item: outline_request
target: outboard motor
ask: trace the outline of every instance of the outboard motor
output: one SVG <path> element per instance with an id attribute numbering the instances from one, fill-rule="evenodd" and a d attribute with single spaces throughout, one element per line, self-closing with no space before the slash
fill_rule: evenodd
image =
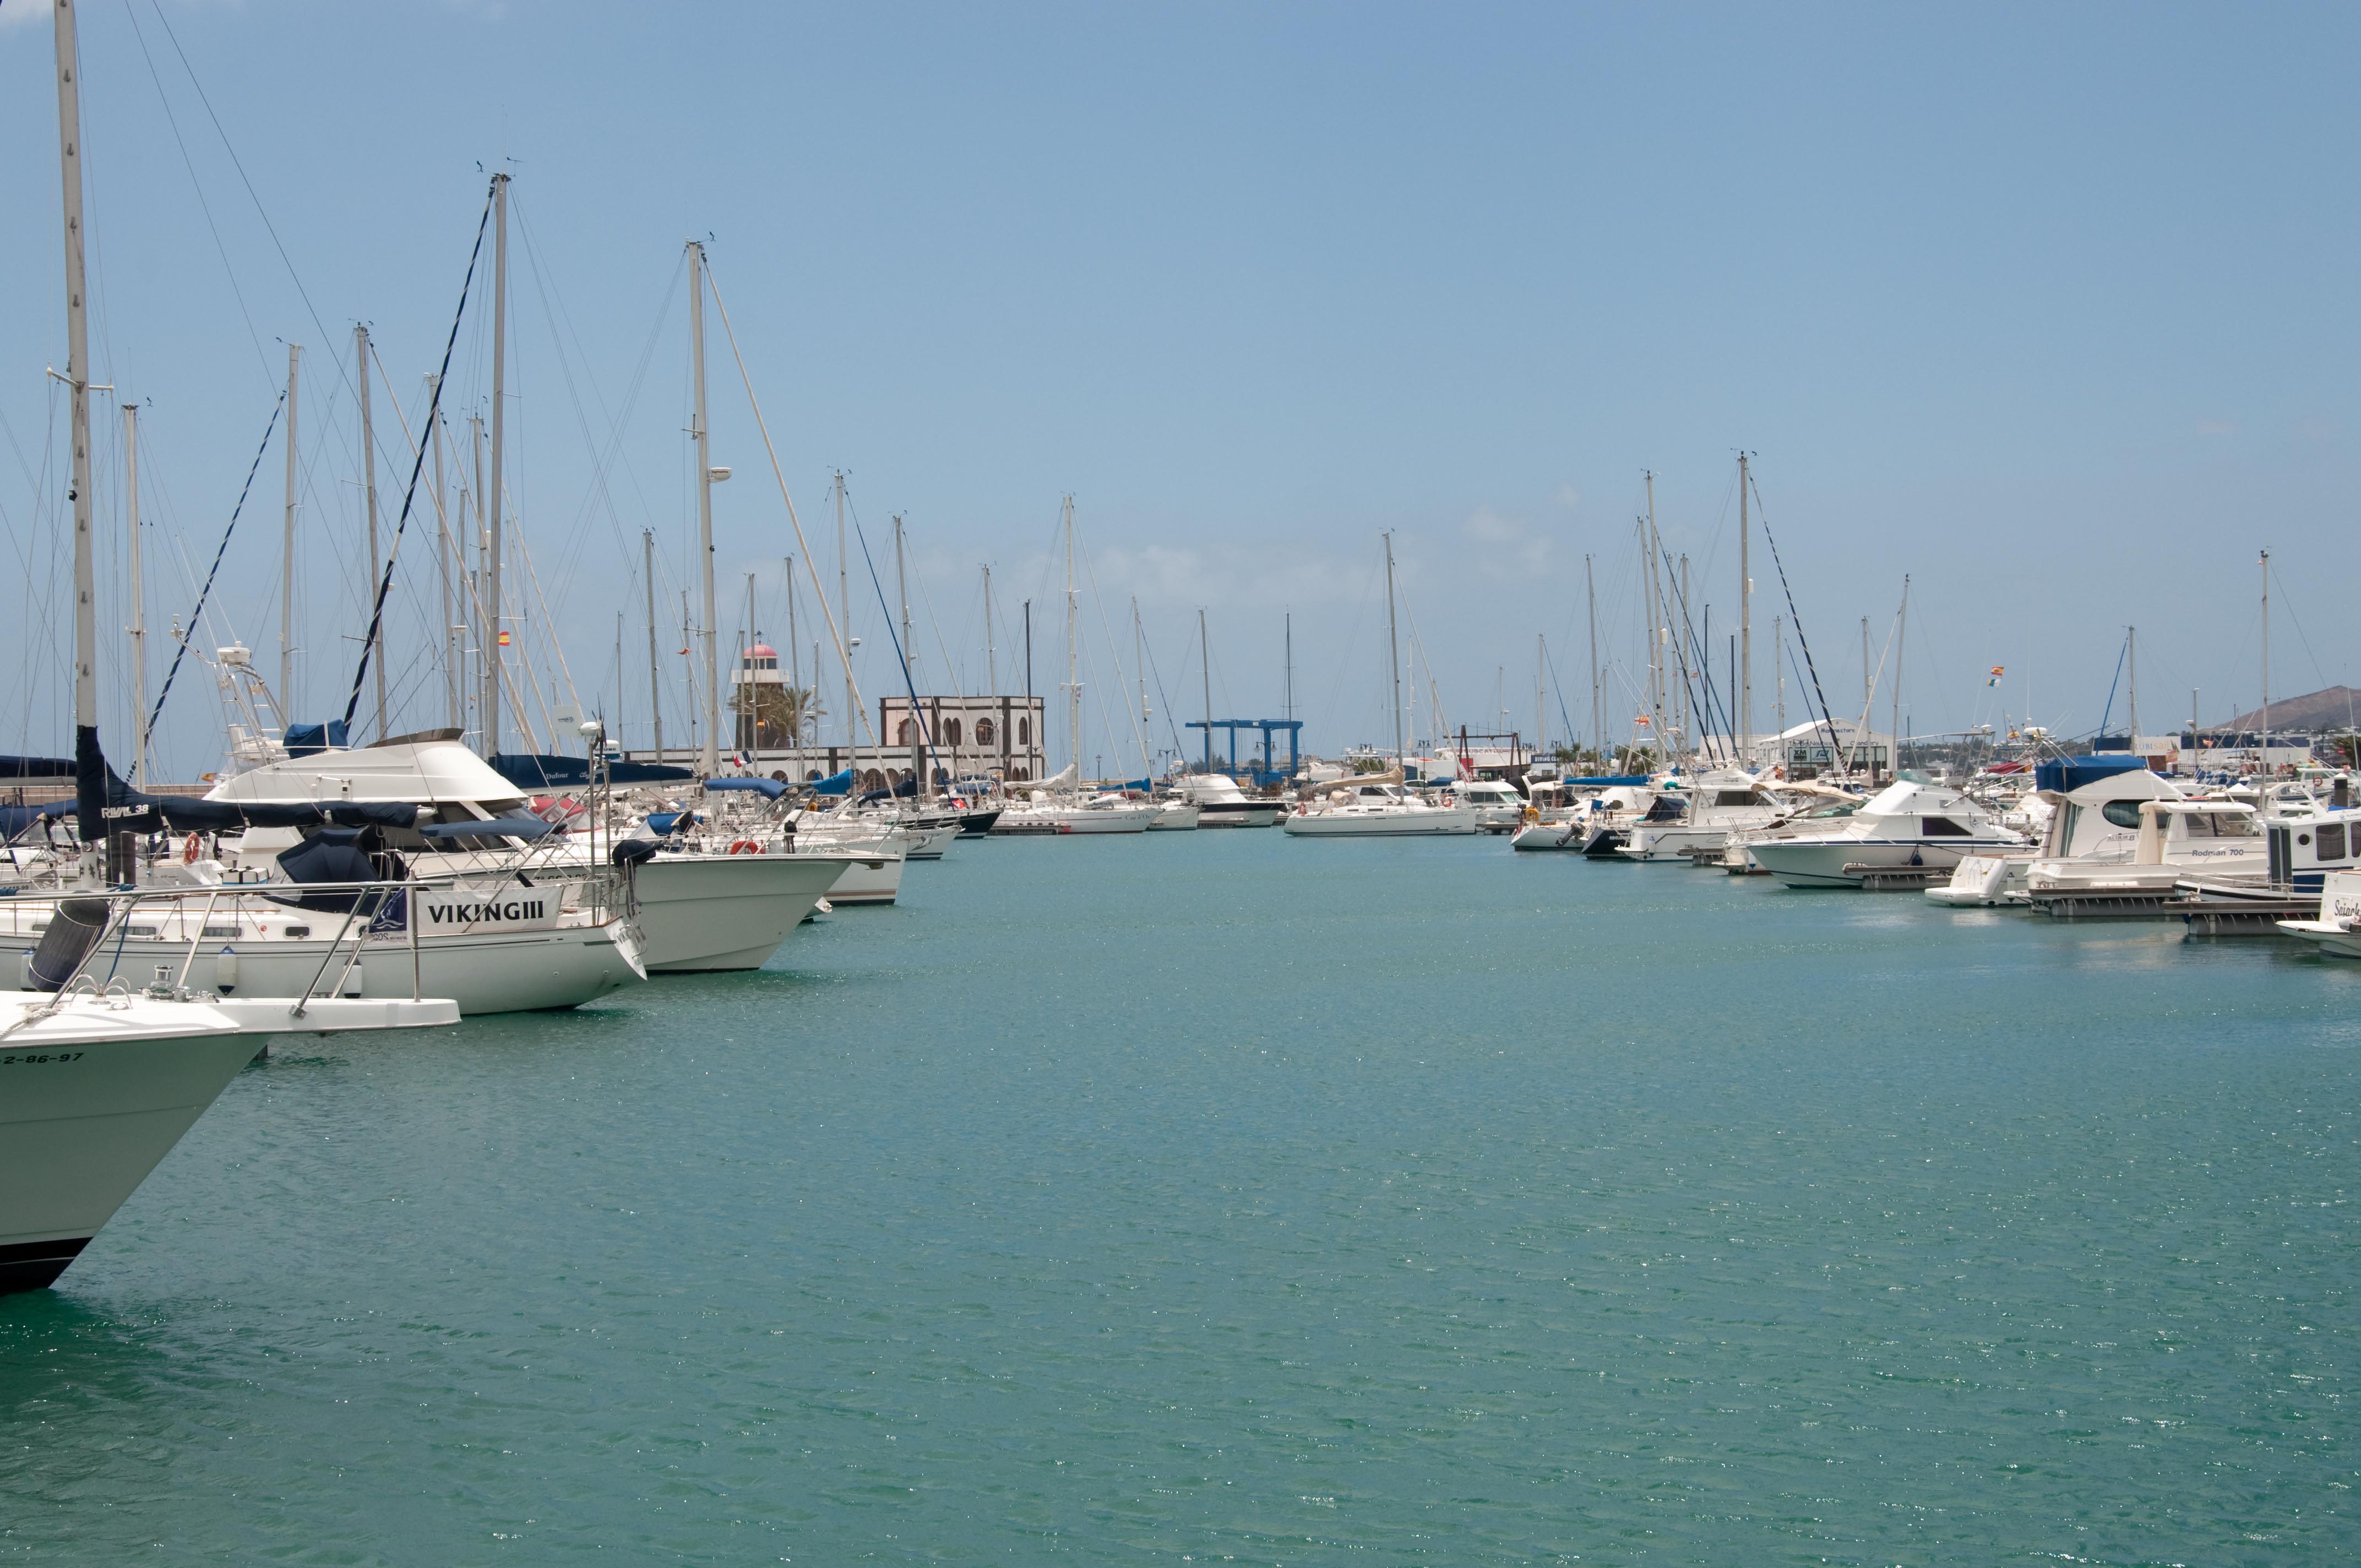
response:
<path id="1" fill-rule="evenodd" d="M 53 916 L 34 950 L 27 957 L 27 981 L 30 990 L 53 992 L 59 991 L 76 972 L 104 934 L 111 907 L 104 899 L 68 898 L 60 901 Z"/>

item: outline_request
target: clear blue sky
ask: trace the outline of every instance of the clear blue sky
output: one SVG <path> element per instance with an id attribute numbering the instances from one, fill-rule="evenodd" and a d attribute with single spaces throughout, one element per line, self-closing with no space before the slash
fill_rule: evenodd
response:
<path id="1" fill-rule="evenodd" d="M 1280 613 L 1295 612 L 1296 697 L 1316 750 L 1386 736 L 1378 531 L 1394 529 L 1411 609 L 1449 722 L 1532 724 L 1534 636 L 1548 634 L 1567 715 L 1588 726 L 1582 557 L 1597 556 L 1604 656 L 1638 659 L 1631 521 L 1653 468 L 1660 520 L 1721 641 L 1736 609 L 1734 450 L 1747 446 L 1832 706 L 1859 706 L 1861 617 L 1881 644 L 1912 574 L 1905 697 L 1917 732 L 2024 713 L 2067 731 L 2097 725 L 2126 623 L 2140 626 L 2143 717 L 2223 716 L 2259 696 L 2257 551 L 2275 555 L 2272 688 L 2285 695 L 2346 679 L 2356 410 L 2351 7 L 843 6 L 86 1 L 82 19 L 99 374 L 145 403 L 151 627 L 186 607 L 262 433 L 292 339 L 307 345 L 298 708 L 340 709 L 364 616 L 349 328 L 367 319 L 412 422 L 450 319 L 489 168 L 513 160 L 511 489 L 578 686 L 615 702 L 615 611 L 626 611 L 626 732 L 645 739 L 639 528 L 656 530 L 671 589 L 691 580 L 683 237 L 706 234 L 796 503 L 829 567 L 828 472 L 841 466 L 874 545 L 906 511 L 921 578 L 921 685 L 983 683 L 978 565 L 991 563 L 1004 614 L 1035 599 L 1037 687 L 1058 685 L 1056 504 L 1071 490 L 1121 662 L 1134 594 L 1173 707 L 1195 712 L 1194 611 L 1210 609 L 1217 709 L 1264 715 L 1281 703 Z M 22 672 L 0 749 L 64 745 L 62 404 L 42 369 L 64 360 L 48 6 L 0 0 L 0 190 L 16 218 L 0 236 L 0 514 L 25 607 L 0 643 Z M 718 324 L 712 368 L 725 656 L 750 567 L 762 571 L 757 624 L 783 635 L 778 559 L 795 546 Z M 281 461 L 274 444 L 224 569 L 217 623 L 276 667 Z M 390 622 L 399 727 L 440 721 L 431 567 L 417 551 Z M 184 672 L 164 731 L 163 776 L 214 767 L 220 730 L 209 688 Z M 1094 602 L 1086 599 L 1087 757 L 1131 746 Z M 1770 722 L 1775 576 L 1756 536 L 1757 718 Z M 482 408 L 489 339 L 472 315 L 454 365 L 453 411 Z M 869 698 L 889 688 L 874 597 L 854 607 Z M 192 82 L 192 68 L 293 266 L 291 275 Z M 126 619 L 111 531 L 106 627 Z M 390 460 L 379 477 L 389 529 L 406 472 Z M 109 434 L 98 495 L 121 529 Z M 109 746 L 126 751 L 126 703 L 112 700 Z M 379 447 L 401 451 L 381 392 Z"/>

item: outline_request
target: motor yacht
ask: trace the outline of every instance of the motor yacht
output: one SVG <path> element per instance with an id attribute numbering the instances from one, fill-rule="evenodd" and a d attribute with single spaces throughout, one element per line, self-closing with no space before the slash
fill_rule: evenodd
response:
<path id="1" fill-rule="evenodd" d="M 1867 872 L 1908 867 L 1951 868 L 1966 855 L 2027 847 L 2026 837 L 2004 828 L 1978 802 L 1959 791 L 1905 775 L 1839 818 L 1805 821 L 1741 840 L 1756 864 L 1791 887 L 1861 888 Z"/>
<path id="2" fill-rule="evenodd" d="M 206 799 L 234 805 L 327 800 L 414 803 L 425 820 L 416 835 L 387 829 L 385 848 L 405 856 L 419 874 L 480 877 L 515 867 L 542 883 L 605 870 L 602 861 L 629 832 L 591 832 L 587 813 L 563 832 L 553 835 L 513 784 L 460 743 L 456 730 L 435 730 L 357 748 L 332 748 L 247 769 L 216 785 Z M 728 843 L 675 848 L 656 836 L 656 852 L 629 867 L 629 903 L 645 970 L 654 973 L 747 970 L 760 967 L 848 870 L 850 861 L 825 866 L 826 855 L 794 857 L 728 852 Z M 251 829 L 224 855 L 233 864 L 263 864 L 298 841 L 287 829 Z M 713 781 L 713 785 L 766 786 L 770 798 L 785 788 L 770 780 Z"/>
<path id="3" fill-rule="evenodd" d="M 1432 803 L 1397 784 L 1340 783 L 1313 799 L 1299 802 L 1283 824 L 1283 831 L 1300 837 L 1341 837 L 1470 835 L 1477 830 L 1474 807 Z"/>
<path id="4" fill-rule="evenodd" d="M 1474 812 L 1477 832 L 1512 835 L 1521 825 L 1527 802 L 1513 785 L 1494 779 L 1453 779 L 1435 792 L 1440 800 Z"/>
<path id="5" fill-rule="evenodd" d="M 1198 809 L 1201 828 L 1264 828 L 1276 826 L 1288 808 L 1284 800 L 1248 795 L 1231 775 L 1217 773 L 1192 773 L 1180 776 L 1173 784 L 1178 796 Z"/>
<path id="6" fill-rule="evenodd" d="M 1642 861 L 1686 861 L 1696 851 L 1727 850 L 1732 834 L 1768 826 L 1786 814 L 1788 806 L 1775 795 L 1764 792 L 1752 775 L 1737 770 L 1714 770 L 1661 795 L 1646 814 L 1629 827 L 1617 851 L 1622 858 Z"/>
<path id="7" fill-rule="evenodd" d="M 78 983 L 60 992 L 0 990 L 0 1294 L 49 1288 L 273 1035 L 433 1027 L 456 1022 L 459 1009 L 449 1000 L 225 999 L 168 985 L 102 992 Z"/>

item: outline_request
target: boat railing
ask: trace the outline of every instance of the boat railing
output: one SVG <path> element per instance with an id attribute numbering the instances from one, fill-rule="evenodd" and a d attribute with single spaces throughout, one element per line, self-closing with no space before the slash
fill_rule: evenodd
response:
<path id="1" fill-rule="evenodd" d="M 191 934 L 176 974 L 167 981 L 168 965 L 159 965 L 151 993 L 186 995 L 187 981 L 225 894 L 236 898 L 297 893 L 306 898 L 334 898 L 345 905 L 342 922 L 302 994 L 292 999 L 291 1016 L 302 1017 L 314 998 L 341 994 L 371 940 L 398 937 L 408 951 L 414 1000 L 423 999 L 418 895 L 483 880 L 481 872 L 339 883 L 283 883 L 70 890 L 47 895 L 61 906 L 68 902 L 104 901 L 106 915 L 46 1005 L 31 1009 L 0 1036 L 55 1012 L 77 982 L 89 986 L 88 970 L 112 947 L 111 968 L 118 966 L 133 929 L 132 915 L 142 908 L 183 908 L 202 897 L 203 904 L 192 925 L 182 919 Z M 622 917 L 613 874 L 562 878 L 597 926 Z M 399 933 L 390 927 L 397 894 L 401 895 Z M 324 992 L 320 984 L 342 958 L 333 986 Z"/>

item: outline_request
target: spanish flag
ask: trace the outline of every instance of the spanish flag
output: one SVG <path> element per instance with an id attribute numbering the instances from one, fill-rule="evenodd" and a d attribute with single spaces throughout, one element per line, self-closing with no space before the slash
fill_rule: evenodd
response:
<path id="1" fill-rule="evenodd" d="M 2004 666 L 1996 665 L 1990 668 L 1987 687 L 1996 686 L 2004 674 Z"/>
<path id="2" fill-rule="evenodd" d="M 501 630 L 499 634 L 499 646 L 507 647 L 511 644 L 511 633 L 506 630 Z"/>

